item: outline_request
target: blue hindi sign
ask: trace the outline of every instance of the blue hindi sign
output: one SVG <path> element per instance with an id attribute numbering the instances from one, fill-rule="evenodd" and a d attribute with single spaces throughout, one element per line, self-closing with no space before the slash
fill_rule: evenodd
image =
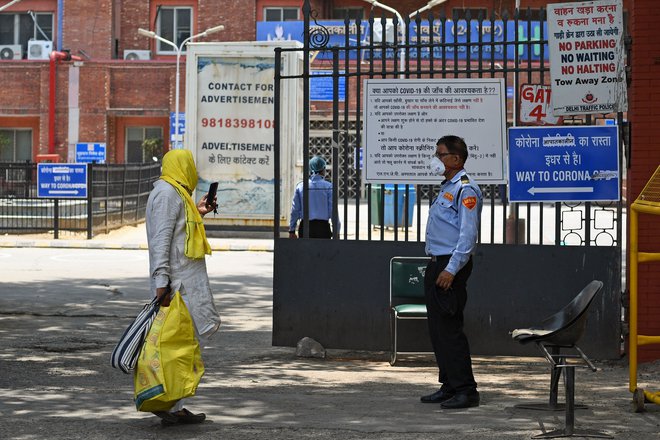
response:
<path id="1" fill-rule="evenodd" d="M 334 81 L 332 76 L 332 71 L 312 71 L 310 78 L 310 99 L 317 101 L 333 101 L 334 93 Z M 338 79 L 338 88 L 337 93 L 339 101 L 345 101 L 345 77 L 341 76 Z M 345 71 L 339 71 L 339 74 L 343 74 Z"/>
<path id="2" fill-rule="evenodd" d="M 75 153 L 76 163 L 105 163 L 106 159 L 106 143 L 77 143 Z"/>
<path id="3" fill-rule="evenodd" d="M 38 197 L 43 198 L 87 198 L 87 164 L 69 164 L 47 163 L 39 163 L 37 167 L 37 177 Z"/>
<path id="4" fill-rule="evenodd" d="M 553 126 L 551 127 L 511 127 L 508 132 L 509 158 L 509 197 L 512 202 L 581 201 L 620 201 L 619 144 L 617 126 Z"/>
<path id="5" fill-rule="evenodd" d="M 171 141 L 180 141 L 183 134 L 185 134 L 185 113 L 179 111 L 178 124 L 178 131 L 176 125 L 176 112 L 170 112 L 170 137 Z"/>

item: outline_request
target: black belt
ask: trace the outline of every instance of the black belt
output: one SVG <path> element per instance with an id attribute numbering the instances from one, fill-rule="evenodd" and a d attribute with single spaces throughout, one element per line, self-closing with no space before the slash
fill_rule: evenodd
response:
<path id="1" fill-rule="evenodd" d="M 451 257 L 451 255 L 439 255 L 437 256 L 431 256 L 431 261 L 434 262 L 438 261 L 439 258 L 444 258 Z"/>

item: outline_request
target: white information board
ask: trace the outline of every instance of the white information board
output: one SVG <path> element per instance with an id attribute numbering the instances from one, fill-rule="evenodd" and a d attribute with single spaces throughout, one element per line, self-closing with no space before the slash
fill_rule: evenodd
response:
<path id="1" fill-rule="evenodd" d="M 624 43 L 623 6 L 621 0 L 603 0 L 573 3 L 548 4 L 548 42 L 550 57 L 553 115 L 563 115 L 618 112 L 627 111 L 627 87 L 624 57 Z"/>
<path id="2" fill-rule="evenodd" d="M 365 81 L 364 102 L 364 126 L 363 136 L 365 181 L 369 183 L 437 184 L 439 176 L 431 174 L 429 164 L 439 138 L 445 135 L 456 135 L 464 138 L 468 146 L 469 157 L 465 167 L 472 178 L 483 184 L 505 183 L 506 177 L 504 148 L 506 144 L 506 92 L 503 78 L 480 78 L 476 79 L 370 79 Z"/>

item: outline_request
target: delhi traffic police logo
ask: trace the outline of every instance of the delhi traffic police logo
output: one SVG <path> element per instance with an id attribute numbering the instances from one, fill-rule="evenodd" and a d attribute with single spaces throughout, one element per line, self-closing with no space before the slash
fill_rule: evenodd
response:
<path id="1" fill-rule="evenodd" d="M 470 210 L 471 210 L 476 206 L 477 202 L 477 198 L 474 196 L 467 196 L 469 197 L 465 197 L 462 201 L 463 205 Z"/>

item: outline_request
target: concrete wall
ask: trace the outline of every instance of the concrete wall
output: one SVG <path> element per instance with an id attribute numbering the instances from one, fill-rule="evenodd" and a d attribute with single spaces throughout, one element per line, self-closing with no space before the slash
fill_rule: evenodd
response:
<path id="1" fill-rule="evenodd" d="M 617 248 L 601 247 L 524 246 L 507 245 L 480 245 L 474 257 L 474 271 L 468 283 L 468 302 L 465 314 L 465 326 L 473 353 L 485 355 L 539 355 L 534 346 L 524 346 L 512 341 L 509 332 L 514 329 L 536 325 L 566 305 L 593 279 L 601 280 L 606 285 L 591 307 L 586 332 L 580 345 L 590 358 L 611 359 L 620 357 L 620 273 Z M 375 350 L 389 350 L 389 260 L 394 256 L 424 256 L 423 243 L 307 240 L 278 239 L 275 244 L 274 266 L 273 345 L 293 346 L 304 336 L 312 337 L 328 348 Z M 429 348 L 428 329 L 423 323 L 404 322 L 402 329 L 403 339 L 400 344 L 401 350 Z"/>

